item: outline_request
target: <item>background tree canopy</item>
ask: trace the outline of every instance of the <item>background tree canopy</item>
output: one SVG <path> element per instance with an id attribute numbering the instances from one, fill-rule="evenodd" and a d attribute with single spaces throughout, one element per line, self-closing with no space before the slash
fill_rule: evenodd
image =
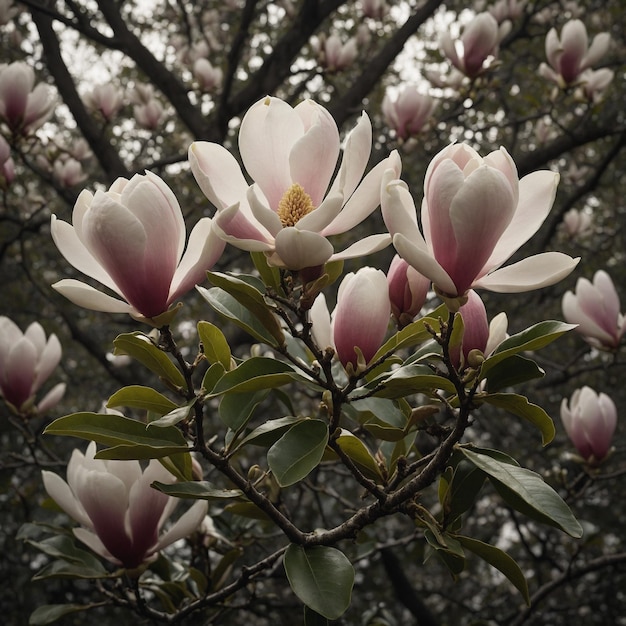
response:
<path id="1" fill-rule="evenodd" d="M 292 536 L 281 566 L 286 538 L 264 510 L 218 497 L 208 498 L 215 531 L 176 545 L 155 564 L 141 596 L 134 581 L 60 575 L 30 580 L 57 557 L 52 547 L 41 553 L 41 534 L 47 523 L 72 528 L 43 491 L 41 469 L 63 474 L 72 450 L 85 442 L 41 433 L 55 418 L 72 413 L 97 412 L 121 388 L 152 385 L 172 401 L 171 390 L 138 360 L 114 352 L 113 339 L 143 327 L 128 315 L 99 313 L 75 306 L 49 286 L 62 279 L 84 277 L 61 256 L 50 235 L 51 215 L 69 223 L 80 191 L 106 189 L 118 178 L 151 171 L 164 179 L 179 200 L 188 229 L 216 211 L 191 175 L 187 151 L 194 140 L 219 143 L 239 159 L 238 131 L 248 108 L 270 94 L 294 106 L 308 98 L 326 107 L 344 138 L 366 110 L 374 130 L 369 170 L 396 149 L 402 160 L 402 177 L 420 207 L 426 169 L 435 155 L 452 142 L 466 142 L 484 156 L 502 145 L 514 159 L 520 177 L 545 168 L 561 174 L 556 200 L 541 229 L 512 260 L 554 249 L 582 259 L 573 273 L 553 286 L 521 294 L 481 292 L 490 319 L 505 310 L 511 336 L 544 320 L 563 320 L 562 295 L 601 269 L 609 273 L 620 296 L 626 299 L 626 205 L 624 81 L 626 14 L 621 0 L 501 0 L 493 2 L 296 0 L 156 1 L 25 0 L 0 2 L 0 42 L 4 67 L 22 61 L 35 71 L 35 85 L 47 85 L 55 102 L 44 122 L 29 129 L 2 113 L 2 134 L 9 150 L 0 170 L 0 312 L 24 330 L 35 320 L 61 340 L 63 359 L 43 391 L 62 381 L 68 385 L 62 401 L 45 414 L 21 419 L 2 404 L 0 424 L 1 527 L 0 600 L 6 624 L 23 624 L 38 606 L 90 606 L 92 611 L 67 614 L 59 623 L 137 619 L 142 623 L 302 624 L 304 603 L 306 624 L 327 623 L 314 602 L 295 595 L 303 559 L 314 558 Z M 555 420 L 556 436 L 544 449 L 536 428 L 489 402 L 471 415 L 464 434 L 481 449 L 498 449 L 539 474 L 567 503 L 585 531 L 578 539 L 522 514 L 492 481 L 454 485 L 469 498 L 462 517 L 467 563 L 457 568 L 453 546 L 442 549 L 429 524 L 417 526 L 409 511 L 396 512 L 336 544 L 350 558 L 355 574 L 352 602 L 337 623 L 371 625 L 538 624 L 626 624 L 626 526 L 622 494 L 626 475 L 624 350 L 600 351 L 571 331 L 532 357 L 546 375 L 523 383 L 523 394 Z M 325 454 L 303 480 L 262 473 L 257 448 L 251 445 L 236 459 L 237 472 L 262 488 L 266 498 L 298 526 L 331 529 L 375 497 Z M 597 468 L 579 461 L 558 416 L 562 399 L 585 385 L 609 395 L 617 406 L 618 422 L 611 456 Z M 255 413 L 249 429 L 288 414 L 317 417 L 322 396 L 305 387 L 276 385 L 227 408 L 217 395 L 205 402 L 204 437 L 224 437 L 224 421 Z M 180 359 L 193 361 L 199 349 L 198 320 L 222 332 L 235 360 L 276 356 L 239 325 L 226 323 L 197 291 L 192 289 L 171 326 Z M 585 25 L 590 43 L 599 32 L 611 35 L 608 51 L 593 64 L 593 71 L 612 70 L 612 81 L 580 74 L 568 85 L 548 77 L 545 36 L 576 18 Z M 453 45 L 483 11 L 497 23 L 497 38 L 475 68 L 455 67 L 442 38 L 448 32 Z M 429 428 L 419 431 L 401 456 L 414 463 L 438 449 L 458 407 L 450 402 Z M 257 273 L 270 266 L 253 264 L 249 253 L 228 244 L 211 272 Z M 529 584 L 530 607 L 524 603 L 506 563 L 497 568 L 478 542 L 496 546 L 514 558 Z M 234 580 L 240 592 L 199 611 L 177 612 L 192 595 L 224 589 Z M 332 240 L 340 250 L 360 237 L 386 231 L 380 211 L 375 211 L 350 234 Z M 346 273 L 368 264 L 387 270 L 395 251 L 392 245 L 372 256 L 345 260 Z M 204 464 L 205 479 L 221 489 L 241 489 Z M 438 512 L 437 486 L 412 503 Z M 318 555 L 341 579 L 344 561 L 329 551 Z M 378 419 L 379 406 L 352 406 L 357 420 Z M 318 436 L 316 419 L 300 423 L 309 441 Z M 365 435 L 377 437 L 395 418 L 393 413 Z M 425 312 L 441 305 L 431 291 Z M 227 290 L 234 286 L 216 277 L 211 285 Z M 145 602 L 158 604 L 161 618 L 143 607 Z M 330 587 L 324 602 L 341 604 Z M 381 447 L 380 457 L 395 443 L 392 436 Z M 393 108 L 404 93 L 406 109 Z M 320 456 L 329 432 L 322 428 Z M 50 623 L 50 611 L 34 622 Z M 326 295 L 334 303 L 335 286 Z"/>

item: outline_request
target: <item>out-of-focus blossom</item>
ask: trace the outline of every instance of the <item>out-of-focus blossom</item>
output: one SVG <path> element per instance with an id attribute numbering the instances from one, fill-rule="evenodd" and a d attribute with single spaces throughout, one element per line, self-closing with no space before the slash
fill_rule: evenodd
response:
<path id="1" fill-rule="evenodd" d="M 129 99 L 132 104 L 139 105 L 146 104 L 155 99 L 154 87 L 148 83 L 137 83 L 129 94 Z"/>
<path id="2" fill-rule="evenodd" d="M 358 50 L 357 43 L 355 38 L 350 38 L 344 43 L 338 35 L 333 34 L 327 37 L 322 37 L 317 43 L 318 55 L 320 64 L 327 70 L 331 72 L 343 70 L 351 65 L 355 60 L 358 54 Z"/>
<path id="3" fill-rule="evenodd" d="M 133 112 L 137 124 L 141 127 L 148 130 L 156 130 L 161 123 L 164 111 L 163 107 L 159 101 L 154 99 L 144 104 L 134 105 Z"/>
<path id="4" fill-rule="evenodd" d="M 361 0 L 361 8 L 365 16 L 372 19 L 377 20 L 381 20 L 385 16 L 388 11 L 388 6 L 386 0 Z"/>
<path id="5" fill-rule="evenodd" d="M 427 122 L 432 114 L 436 105 L 435 100 L 428 95 L 420 93 L 414 86 L 407 86 L 393 99 L 388 92 L 383 99 L 382 110 L 387 125 L 394 130 L 399 138 L 404 140 L 419 133 Z"/>
<path id="6" fill-rule="evenodd" d="M 87 141 L 84 139 L 78 139 L 74 141 L 69 149 L 69 154 L 75 159 L 79 161 L 83 161 L 87 159 L 92 156 L 92 152 Z"/>
<path id="7" fill-rule="evenodd" d="M 502 24 L 504 21 L 509 20 L 513 21 L 519 18 L 522 14 L 527 3 L 527 0 L 498 0 L 488 8 L 489 13 L 495 18 L 498 24 Z"/>
<path id="8" fill-rule="evenodd" d="M 402 328 L 412 322 L 424 305 L 431 283 L 430 279 L 423 276 L 398 255 L 395 255 L 390 265 L 387 276 L 388 288 L 392 314 L 399 328 Z"/>
<path id="9" fill-rule="evenodd" d="M 201 58 L 196 59 L 193 65 L 193 73 L 194 77 L 199 84 L 201 90 L 207 92 L 213 92 L 220 88 L 223 80 L 223 71 L 219 68 L 214 67 L 206 58 L 201 57 Z"/>
<path id="10" fill-rule="evenodd" d="M 99 190 L 94 194 L 84 190 L 79 196 L 74 208 L 71 225 L 52 216 L 51 230 L 54 241 L 66 260 L 80 271 L 98 281 L 124 298 L 125 302 L 103 293 L 84 283 L 71 279 L 61 280 L 52 287 L 79 306 L 99 311 L 128 313 L 138 319 L 155 317 L 166 311 L 171 303 L 205 278 L 206 271 L 217 261 L 225 245 L 215 233 L 211 219 L 205 217 L 199 221 L 191 233 L 185 254 L 185 225 L 178 201 L 166 183 L 155 174 L 148 172 L 144 175 L 135 175 L 130 181 L 119 177 L 107 192 Z"/>
<path id="11" fill-rule="evenodd" d="M 20 11 L 19 7 L 14 6 L 12 0 L 0 0 L 0 26 L 4 26 L 11 22 L 14 18 Z"/>
<path id="12" fill-rule="evenodd" d="M 310 311 L 313 337 L 322 349 L 328 346 L 334 347 L 340 362 L 351 372 L 357 372 L 368 363 L 382 344 L 388 327 L 391 310 L 386 277 L 383 271 L 368 267 L 363 267 L 356 272 L 347 274 L 339 286 L 336 306 L 330 319 L 323 294 L 319 295 Z M 360 351 L 362 358 L 360 358 L 356 348 Z"/>
<path id="13" fill-rule="evenodd" d="M 191 170 L 204 194 L 218 209 L 214 225 L 223 239 L 244 250 L 265 252 L 271 264 L 296 271 L 321 266 L 330 260 L 361 257 L 386 247 L 391 240 L 388 234 L 368 236 L 337 255 L 326 237 L 346 232 L 368 217 L 380 203 L 380 187 L 384 171 L 389 168 L 399 176 L 401 160 L 395 151 L 362 179 L 370 154 L 372 141 L 371 123 L 365 112 L 346 140 L 341 167 L 330 185 L 340 151 L 339 131 L 327 109 L 307 99 L 294 108 L 280 99 L 267 97 L 254 105 L 244 116 L 239 133 L 239 148 L 243 163 L 254 184 L 248 184 L 236 159 L 221 145 L 207 142 L 193 142 L 188 151 Z"/>
<path id="14" fill-rule="evenodd" d="M 595 103 L 601 100 L 606 90 L 614 78 L 614 72 L 607 68 L 602 68 L 598 70 L 588 69 L 581 73 L 579 80 L 580 86 L 579 91 L 581 98 L 590 102 Z"/>
<path id="15" fill-rule="evenodd" d="M 581 238 L 591 233 L 593 220 L 592 215 L 589 213 L 572 208 L 563 215 L 562 228 L 569 238 Z"/>
<path id="16" fill-rule="evenodd" d="M 24 334 L 12 320 L 4 316 L 0 316 L 0 395 L 20 413 L 30 413 L 33 407 L 35 395 L 39 389 L 51 375 L 59 363 L 62 355 L 61 345 L 56 335 L 52 334 L 46 339 L 45 331 L 38 322 L 31 323 Z M 43 413 L 54 407 L 62 399 L 66 387 L 65 383 L 59 383 L 52 388 L 36 406 L 36 412 Z"/>
<path id="17" fill-rule="evenodd" d="M 626 330 L 626 320 L 620 309 L 620 299 L 613 282 L 609 275 L 604 270 L 598 270 L 593 277 L 593 283 L 582 277 L 577 280 L 575 292 L 567 291 L 564 295 L 562 302 L 562 308 L 564 316 L 567 322 L 579 325 L 576 329 L 590 345 L 600 349 L 615 350 L 619 345 Z"/>
<path id="18" fill-rule="evenodd" d="M 435 87 L 442 89 L 448 88 L 458 90 L 464 81 L 467 80 L 465 74 L 457 69 L 453 67 L 444 73 L 433 69 L 425 70 L 425 76 L 434 88 Z"/>
<path id="19" fill-rule="evenodd" d="M 193 533 L 200 525 L 207 512 L 207 502 L 198 501 L 184 513 L 170 529 L 162 533 L 163 526 L 172 514 L 179 501 L 149 486 L 155 481 L 170 484 L 176 480 L 157 460 L 152 459 L 144 471 L 137 460 L 95 460 L 96 444 L 92 441 L 84 454 L 76 448 L 73 452 L 67 468 L 67 482 L 53 472 L 43 470 L 42 475 L 45 488 L 49 495 L 67 514 L 82 526 L 73 530 L 75 536 L 100 556 L 115 564 L 131 570 L 154 560 L 160 551 L 172 543 Z"/>
<path id="20" fill-rule="evenodd" d="M 470 23 L 466 26 L 460 38 L 454 42 L 449 32 L 445 32 L 441 37 L 440 44 L 445 55 L 455 67 L 468 77 L 473 78 L 479 75 L 486 69 L 493 59 L 497 58 L 499 43 L 510 27 L 510 23 L 506 22 L 499 26 L 495 18 L 488 12 L 477 14 Z"/>
<path id="21" fill-rule="evenodd" d="M 122 90 L 117 87 L 112 83 L 97 85 L 83 96 L 84 103 L 91 109 L 100 113 L 105 121 L 110 121 L 115 117 L 122 107 L 124 103 L 124 95 Z"/>
<path id="22" fill-rule="evenodd" d="M 555 28 L 549 30 L 545 43 L 545 48 L 548 64 L 542 63 L 538 69 L 541 76 L 556 83 L 560 88 L 564 88 L 578 81 L 583 71 L 593 66 L 605 55 L 609 48 L 611 39 L 609 33 L 601 33 L 595 36 L 589 47 L 586 27 L 582 21 L 577 19 L 569 21 L 562 27 L 560 39 Z"/>
<path id="23" fill-rule="evenodd" d="M 39 128 L 51 115 L 56 105 L 56 101 L 49 86 L 42 83 L 35 86 L 35 72 L 27 63 L 17 61 L 8 65 L 4 64 L 0 65 L 0 117 L 14 134 L 27 134 Z"/>
<path id="24" fill-rule="evenodd" d="M 421 216 L 424 235 L 419 230 L 414 202 L 405 183 L 394 178 L 392 171 L 385 174 L 381 204 L 384 218 L 398 253 L 420 273 L 431 279 L 438 293 L 454 308 L 452 300 L 460 298 L 473 286 L 499 292 L 523 292 L 554 284 L 569 274 L 579 261 L 564 254 L 549 252 L 530 257 L 504 268 L 499 267 L 538 230 L 550 210 L 556 193 L 558 174 L 545 170 L 532 173 L 519 180 L 514 162 L 503 147 L 483 158 L 467 144 L 452 144 L 436 155 L 426 171 Z"/>
<path id="25" fill-rule="evenodd" d="M 10 147 L 6 140 L 0 134 L 0 188 L 6 190 L 15 177 L 15 169 L 14 162 L 11 156 Z"/>
<path id="26" fill-rule="evenodd" d="M 484 358 L 490 355 L 501 342 L 507 338 L 508 319 L 504 312 L 498 314 L 489 323 L 484 303 L 480 297 L 473 289 L 467 293 L 467 302 L 459 308 L 459 313 L 463 321 L 464 331 L 461 346 L 451 346 L 450 355 L 453 363 L 457 369 L 461 370 L 468 366 L 477 366 L 472 361 L 472 353 Z"/>
<path id="27" fill-rule="evenodd" d="M 81 182 L 87 178 L 86 174 L 84 173 L 80 162 L 71 157 L 66 159 L 58 159 L 54 162 L 53 169 L 53 175 L 63 187 L 69 188 Z"/>
<path id="28" fill-rule="evenodd" d="M 581 456 L 587 461 L 592 464 L 601 462 L 609 452 L 612 438 L 617 424 L 617 410 L 615 404 L 609 396 L 603 393 L 598 394 L 587 385 L 574 391 L 568 404 L 567 398 L 563 398 L 560 409 L 561 419 L 567 434 Z"/>
<path id="29" fill-rule="evenodd" d="M 535 136 L 540 144 L 544 144 L 549 140 L 554 137 L 555 133 L 552 123 L 551 119 L 548 117 L 543 117 L 538 120 L 535 126 Z"/>

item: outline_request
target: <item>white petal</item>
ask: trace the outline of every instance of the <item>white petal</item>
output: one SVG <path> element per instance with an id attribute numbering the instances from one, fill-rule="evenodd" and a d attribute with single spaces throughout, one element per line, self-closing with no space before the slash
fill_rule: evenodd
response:
<path id="1" fill-rule="evenodd" d="M 328 240 L 320 235 L 309 231 L 303 231 L 293 227 L 283 228 L 276 238 L 275 245 L 276 253 L 286 268 L 297 271 L 309 267 L 316 267 L 325 264 L 330 258 L 334 251 L 332 246 Z"/>
<path id="2" fill-rule="evenodd" d="M 92 525 L 90 520 L 86 513 L 67 483 L 59 476 L 55 473 L 43 469 L 42 476 L 44 486 L 48 494 L 62 510 L 79 523 L 90 528 Z"/>
<path id="3" fill-rule="evenodd" d="M 83 528 L 74 528 L 73 532 L 76 538 L 84 544 L 88 546 L 91 550 L 100 556 L 117 565 L 121 565 L 121 561 L 120 561 L 111 555 L 97 535 Z"/>
<path id="4" fill-rule="evenodd" d="M 369 255 L 379 251 L 387 247 L 392 241 L 391 235 L 386 233 L 382 234 L 377 234 L 368 236 L 356 242 L 341 252 L 333 254 L 330 260 L 342 260 L 360 257 Z"/>
<path id="5" fill-rule="evenodd" d="M 204 501 L 197 501 L 194 505 L 189 508 L 166 533 L 161 536 L 156 547 L 156 551 L 160 550 L 176 541 L 189 535 L 197 529 L 208 511 L 208 502 Z"/>
<path id="6" fill-rule="evenodd" d="M 332 338 L 330 313 L 329 312 L 324 294 L 320 293 L 314 301 L 309 311 L 309 320 L 312 324 L 311 328 L 311 332 L 314 340 L 320 349 L 324 349 L 330 347 L 334 348 L 334 344 Z"/>
<path id="7" fill-rule="evenodd" d="M 581 258 L 572 258 L 562 253 L 554 252 L 549 252 L 533 256 L 506 267 L 499 269 L 475 282 L 473 286 L 501 293 L 515 293 L 528 291 L 555 284 L 570 274 L 578 263 Z"/>
<path id="8" fill-rule="evenodd" d="M 53 288 L 77 305 L 91 310 L 114 313 L 130 313 L 134 311 L 129 304 L 105 294 L 82 282 L 72 279 L 64 279 L 52 285 Z"/>
<path id="9" fill-rule="evenodd" d="M 324 200 L 322 204 L 306 215 L 297 222 L 296 227 L 301 230 L 306 230 L 314 232 L 321 233 L 325 228 L 329 224 L 342 212 L 343 198 L 342 194 L 330 194 Z"/>
<path id="10" fill-rule="evenodd" d="M 267 207 L 265 198 L 258 186 L 255 184 L 249 187 L 246 194 L 252 217 L 274 237 L 283 227 L 280 219 L 275 211 Z"/>
<path id="11" fill-rule="evenodd" d="M 66 390 L 66 383 L 58 383 L 49 391 L 37 405 L 37 411 L 41 414 L 43 414 L 55 407 L 60 401 L 64 395 Z"/>

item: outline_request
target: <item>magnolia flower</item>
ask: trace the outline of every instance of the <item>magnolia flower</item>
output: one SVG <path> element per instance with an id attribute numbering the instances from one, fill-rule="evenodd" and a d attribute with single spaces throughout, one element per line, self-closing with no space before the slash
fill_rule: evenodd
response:
<path id="1" fill-rule="evenodd" d="M 590 47 L 588 43 L 588 37 L 585 25 L 582 21 L 577 19 L 569 21 L 563 26 L 560 39 L 555 28 L 550 29 L 546 38 L 545 45 L 546 55 L 549 65 L 542 63 L 538 69 L 541 76 L 556 83 L 559 87 L 564 88 L 576 82 L 584 70 L 591 67 L 600 60 L 608 50 L 610 43 L 610 35 L 606 33 L 601 33 L 595 36 Z"/>
<path id="2" fill-rule="evenodd" d="M 568 404 L 567 398 L 563 398 L 560 408 L 561 419 L 567 434 L 581 456 L 592 463 L 602 461 L 609 451 L 612 437 L 617 423 L 617 412 L 615 404 L 609 396 L 603 393 L 598 394 L 587 385 L 574 391 Z"/>
<path id="3" fill-rule="evenodd" d="M 201 189 L 218 210 L 215 219 L 216 230 L 223 239 L 244 250 L 265 252 L 271 264 L 297 271 L 322 265 L 331 260 L 365 256 L 386 247 L 391 240 L 388 234 L 366 237 L 337 255 L 326 237 L 346 232 L 370 215 L 380 202 L 380 188 L 383 172 L 389 168 L 399 177 L 401 160 L 395 151 L 361 180 L 371 152 L 372 134 L 369 118 L 364 114 L 347 138 L 341 167 L 329 188 L 340 151 L 339 133 L 336 124 L 326 109 L 310 100 L 304 101 L 294 108 L 277 98 L 267 97 L 254 105 L 244 116 L 239 133 L 239 145 L 242 161 L 254 184 L 249 186 L 235 158 L 222 145 L 206 142 L 193 142 L 188 150 L 191 169 Z"/>
<path id="4" fill-rule="evenodd" d="M 35 86 L 35 74 L 33 69 L 24 62 L 15 62 L 8 65 L 0 64 L 0 118 L 6 123 L 13 133 L 20 132 L 26 134 L 40 127 L 51 115 L 54 109 L 56 102 L 49 87 L 42 83 Z"/>
<path id="5" fill-rule="evenodd" d="M 601 269 L 595 273 L 592 283 L 584 277 L 577 280 L 575 292 L 567 291 L 564 296 L 562 302 L 563 315 L 568 323 L 578 324 L 576 329 L 590 345 L 600 349 L 613 350 L 618 347 L 626 330 L 626 318 L 620 311 L 620 300 L 613 282 L 608 274 Z"/>
<path id="6" fill-rule="evenodd" d="M 130 181 L 119 177 L 107 192 L 99 190 L 94 194 L 85 190 L 79 196 L 74 208 L 71 225 L 52 216 L 51 231 L 56 245 L 67 261 L 80 271 L 98 281 L 124 298 L 125 302 L 105 294 L 84 283 L 71 279 L 60 280 L 53 287 L 77 305 L 97 311 L 128 313 L 138 319 L 153 318 L 166 311 L 171 303 L 205 278 L 206 271 L 211 268 L 223 251 L 224 243 L 216 236 L 211 219 L 205 217 L 199 221 L 191 233 L 185 255 L 185 225 L 178 201 L 166 183 L 155 174 L 148 172 L 144 175 L 135 175 Z"/>
<path id="7" fill-rule="evenodd" d="M 377 20 L 381 20 L 389 10 L 386 0 L 361 0 L 361 10 L 366 17 Z"/>
<path id="8" fill-rule="evenodd" d="M 401 328 L 411 323 L 423 306 L 431 283 L 430 279 L 423 276 L 398 255 L 395 255 L 390 265 L 387 276 L 388 290 L 392 313 L 397 325 Z"/>
<path id="9" fill-rule="evenodd" d="M 37 391 L 50 376 L 60 362 L 62 351 L 60 343 L 56 335 L 52 334 L 46 339 L 45 331 L 38 322 L 31 323 L 24 334 L 12 320 L 4 316 L 0 316 L 0 395 L 19 412 L 30 411 Z M 36 406 L 36 412 L 43 413 L 54 407 L 62 399 L 66 387 L 65 383 L 59 383 L 52 388 Z"/>
<path id="10" fill-rule="evenodd" d="M 602 68 L 597 70 L 588 69 L 581 73 L 579 77 L 580 88 L 579 91 L 584 99 L 592 103 L 598 102 L 603 96 L 605 91 L 612 81 L 614 77 L 614 72 L 607 68 Z"/>
<path id="11" fill-rule="evenodd" d="M 144 104 L 138 104 L 133 106 L 133 114 L 138 125 L 143 128 L 149 130 L 156 130 L 159 126 L 163 117 L 164 109 L 160 102 L 156 99 L 153 99 Z"/>
<path id="12" fill-rule="evenodd" d="M 160 550 L 195 531 L 201 523 L 207 511 L 207 501 L 198 501 L 166 532 L 161 534 L 162 527 L 178 503 L 178 499 L 167 495 L 151 487 L 151 483 L 155 481 L 171 484 L 176 480 L 157 460 L 152 459 L 143 471 L 137 460 L 95 460 L 96 444 L 91 441 L 85 454 L 75 448 L 67 468 L 67 482 L 53 472 L 43 470 L 42 475 L 45 488 L 49 495 L 65 512 L 83 527 L 73 529 L 74 536 L 100 556 L 127 569 L 133 569 L 154 560 Z"/>
<path id="13" fill-rule="evenodd" d="M 329 71 L 338 71 L 350 66 L 354 61 L 358 54 L 357 42 L 355 38 L 349 38 L 344 44 L 338 35 L 334 34 L 324 38 L 321 42 L 320 63 Z"/>
<path id="14" fill-rule="evenodd" d="M 324 295 L 320 294 L 316 299 L 310 311 L 310 318 L 312 325 L 312 334 L 319 347 L 334 347 L 339 360 L 348 370 L 359 371 L 370 361 L 383 342 L 388 326 L 391 309 L 389 298 L 387 294 L 387 282 L 384 272 L 370 267 L 363 267 L 356 272 L 347 274 L 339 286 L 336 305 L 331 318 L 329 314 Z"/>
<path id="15" fill-rule="evenodd" d="M 11 156 L 10 147 L 4 138 L 0 134 L 0 188 L 5 189 L 11 184 L 15 177 L 15 167 L 14 162 Z"/>
<path id="16" fill-rule="evenodd" d="M 428 95 L 422 94 L 413 86 L 407 86 L 393 100 L 388 93 L 384 97 L 382 105 L 382 111 L 388 126 L 395 130 L 398 137 L 404 140 L 420 132 L 432 114 L 436 104 L 435 100 Z"/>
<path id="17" fill-rule="evenodd" d="M 502 23 L 506 20 L 514 20 L 519 18 L 522 14 L 527 3 L 527 0 L 498 0 L 493 5 L 488 8 L 489 13 L 497 20 L 498 24 Z"/>
<path id="18" fill-rule="evenodd" d="M 193 74 L 199 85 L 201 90 L 207 92 L 212 92 L 221 87 L 223 79 L 223 71 L 219 68 L 214 67 L 206 58 L 200 57 L 195 60 L 193 64 Z"/>
<path id="19" fill-rule="evenodd" d="M 444 32 L 439 42 L 445 55 L 455 67 L 468 77 L 473 78 L 482 73 L 492 58 L 497 57 L 499 43 L 510 27 L 508 21 L 499 26 L 495 18 L 488 11 L 475 16 L 471 22 L 467 24 L 460 39 L 454 42 L 449 32 Z"/>
<path id="20" fill-rule="evenodd" d="M 53 174 L 63 187 L 71 187 L 81 182 L 87 178 L 86 174 L 83 172 L 81 163 L 72 157 L 63 160 L 59 159 L 54 162 L 53 169 Z"/>
<path id="21" fill-rule="evenodd" d="M 93 110 L 99 112 L 106 121 L 109 121 L 115 117 L 124 104 L 123 99 L 124 98 L 122 90 L 118 88 L 112 83 L 97 85 L 89 92 L 85 94 L 84 99 L 86 105 Z"/>
<path id="22" fill-rule="evenodd" d="M 466 365 L 473 366 L 471 353 L 479 354 L 483 357 L 488 357 L 507 336 L 508 320 L 506 314 L 502 312 L 495 316 L 489 323 L 483 301 L 475 291 L 471 290 L 467 294 L 467 302 L 459 308 L 459 314 L 462 318 L 464 331 L 460 346 L 451 346 L 450 355 L 453 363 L 457 369 L 462 370 Z"/>
<path id="23" fill-rule="evenodd" d="M 562 227 L 566 234 L 571 238 L 582 237 L 590 233 L 592 227 L 593 219 L 591 214 L 572 208 L 563 215 Z"/>
<path id="24" fill-rule="evenodd" d="M 381 204 L 384 219 L 399 254 L 419 272 L 430 279 L 441 296 L 452 299 L 462 297 L 472 286 L 499 292 L 524 292 L 556 283 L 572 271 L 579 260 L 557 252 L 544 253 L 525 259 L 505 268 L 498 268 L 538 230 L 553 204 L 559 175 L 547 170 L 530 173 L 519 182 L 515 164 L 503 147 L 483 158 L 467 144 L 452 144 L 436 155 L 426 171 L 421 216 L 424 235 L 419 231 L 414 203 L 405 183 L 394 178 L 393 172 L 386 172 Z"/>

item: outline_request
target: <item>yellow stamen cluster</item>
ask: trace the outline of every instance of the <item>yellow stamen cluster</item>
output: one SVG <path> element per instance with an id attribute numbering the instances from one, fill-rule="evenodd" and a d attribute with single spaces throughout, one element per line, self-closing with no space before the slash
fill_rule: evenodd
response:
<path id="1" fill-rule="evenodd" d="M 301 185 L 294 183 L 285 193 L 279 202 L 277 214 L 281 221 L 283 227 L 292 227 L 302 218 L 315 209 L 311 198 L 305 191 Z"/>

